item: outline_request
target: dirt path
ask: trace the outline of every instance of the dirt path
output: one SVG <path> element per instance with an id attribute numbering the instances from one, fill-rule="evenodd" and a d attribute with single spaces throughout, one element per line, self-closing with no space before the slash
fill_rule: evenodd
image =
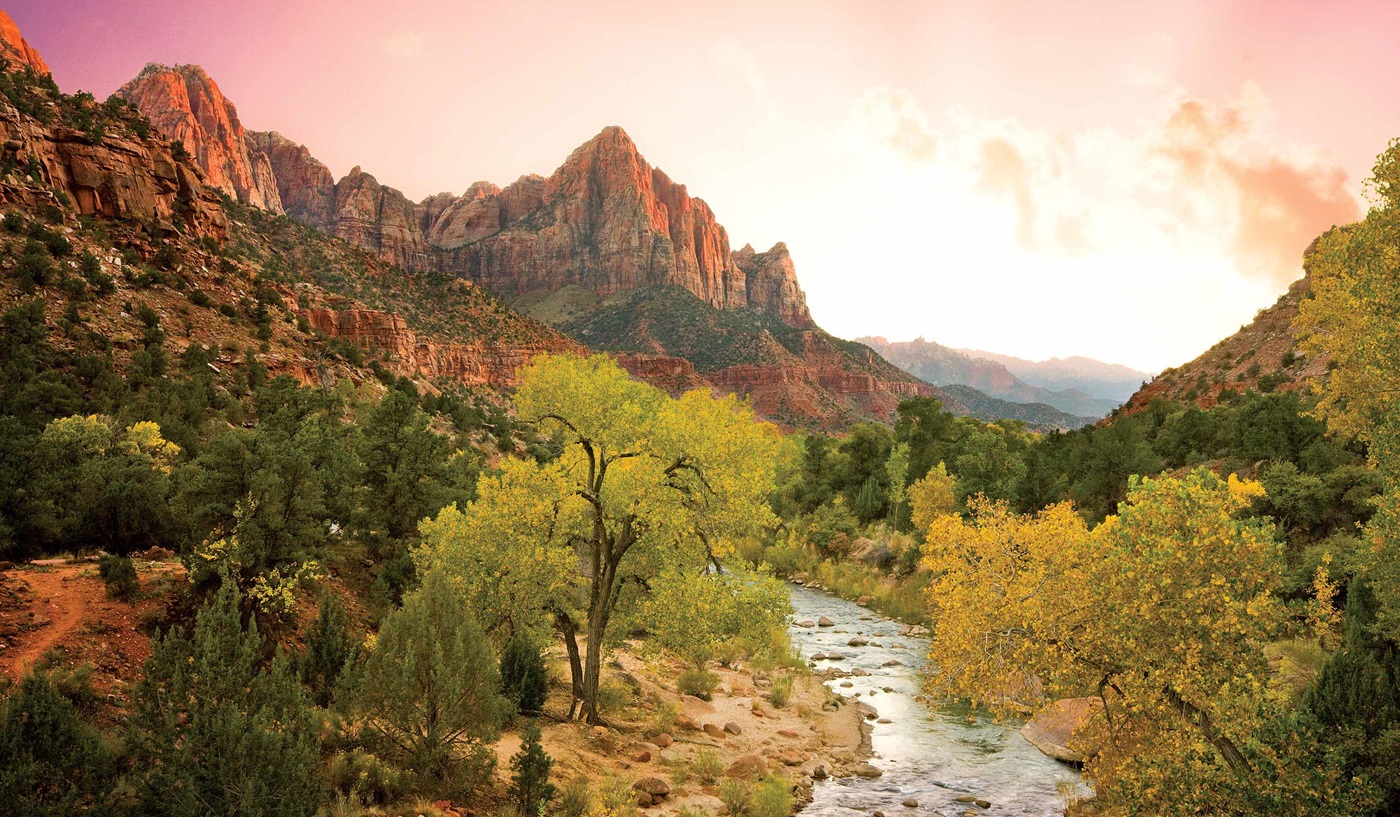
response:
<path id="1" fill-rule="evenodd" d="M 0 669 L 18 678 L 48 651 L 77 629 L 84 620 L 94 596 L 92 584 L 98 580 L 81 577 L 82 571 L 92 571 L 93 565 L 87 564 L 43 567 L 9 572 L 6 578 L 11 581 L 21 581 L 29 586 L 30 611 L 36 618 L 47 619 L 47 623 L 21 634 L 17 643 L 0 655 Z"/>

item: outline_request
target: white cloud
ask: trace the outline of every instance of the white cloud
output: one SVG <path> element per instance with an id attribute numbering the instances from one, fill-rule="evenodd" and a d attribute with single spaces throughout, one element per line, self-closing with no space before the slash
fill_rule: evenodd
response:
<path id="1" fill-rule="evenodd" d="M 918 164 L 932 161 L 938 153 L 938 139 L 931 126 L 929 118 L 914 95 L 905 89 L 872 86 L 852 106 L 847 125 L 864 138 L 910 163 Z"/>
<path id="2" fill-rule="evenodd" d="M 712 42 L 710 49 L 710 59 L 716 67 L 737 77 L 752 93 L 770 115 L 776 114 L 776 110 L 764 79 L 756 56 L 741 45 L 736 38 L 728 37 Z"/>

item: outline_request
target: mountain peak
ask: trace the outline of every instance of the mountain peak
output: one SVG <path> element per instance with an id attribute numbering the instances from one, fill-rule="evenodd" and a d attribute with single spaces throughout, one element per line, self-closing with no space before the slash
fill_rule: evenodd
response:
<path id="1" fill-rule="evenodd" d="M 40 54 L 23 37 L 17 24 L 8 14 L 0 9 L 0 53 L 6 60 L 28 66 L 41 76 L 51 74 L 50 70 Z"/>

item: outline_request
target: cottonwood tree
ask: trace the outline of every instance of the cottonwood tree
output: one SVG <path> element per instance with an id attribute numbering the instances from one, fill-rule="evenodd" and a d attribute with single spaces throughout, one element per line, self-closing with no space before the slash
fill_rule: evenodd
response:
<path id="1" fill-rule="evenodd" d="M 555 435 L 560 455 L 548 463 L 510 461 L 479 485 L 479 497 L 462 512 L 451 506 L 422 528 L 426 546 L 419 551 L 421 569 L 440 568 L 465 583 L 486 610 L 482 623 L 509 631 L 555 627 L 569 654 L 574 696 L 572 710 L 593 724 L 599 721 L 597 694 L 603 653 L 617 608 L 647 593 L 649 579 L 666 567 L 699 570 L 728 556 L 735 542 L 769 527 L 775 520 L 765 501 L 772 488 L 777 432 L 755 421 L 749 408 L 732 397 L 719 399 L 698 390 L 674 400 L 653 387 L 633 380 L 610 357 L 544 356 L 525 368 L 515 401 L 520 417 Z"/>
<path id="2" fill-rule="evenodd" d="M 970 521 L 942 515 L 927 530 L 926 561 L 936 577 L 928 590 L 936 628 L 930 651 L 929 691 L 943 699 L 968 698 L 996 709 L 1036 695 L 1036 678 L 1049 698 L 1099 694 L 1107 712 L 1107 743 L 1088 771 L 1102 784 L 1132 778 L 1157 759 L 1200 747 L 1211 762 L 1242 776 L 1251 773 L 1239 743 L 1258 723 L 1247 712 L 1270 676 L 1262 648 L 1281 620 L 1281 605 L 1273 593 L 1281 581 L 1282 551 L 1265 521 L 1240 517 L 1259 490 L 1257 484 L 1223 479 L 1201 468 L 1180 478 L 1134 479 L 1120 511 L 1091 532 L 1069 504 L 1055 505 L 1032 517 L 1013 514 L 1002 504 L 973 499 Z"/>

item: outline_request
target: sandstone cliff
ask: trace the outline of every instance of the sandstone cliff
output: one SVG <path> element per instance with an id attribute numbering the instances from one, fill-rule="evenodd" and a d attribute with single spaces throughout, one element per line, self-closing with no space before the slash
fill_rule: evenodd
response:
<path id="1" fill-rule="evenodd" d="M 41 55 L 23 38 L 17 25 L 8 14 L 0 9 L 0 56 L 10 63 L 11 68 L 28 66 L 41 76 L 52 74 Z"/>
<path id="2" fill-rule="evenodd" d="M 277 182 L 267 156 L 248 140 L 233 104 L 224 97 L 217 84 L 197 65 L 178 65 L 172 68 L 152 63 L 147 65 L 138 76 L 121 87 L 116 93 L 135 106 L 164 134 L 183 143 L 205 173 L 209 184 L 244 202 L 274 212 L 283 212 Z"/>

